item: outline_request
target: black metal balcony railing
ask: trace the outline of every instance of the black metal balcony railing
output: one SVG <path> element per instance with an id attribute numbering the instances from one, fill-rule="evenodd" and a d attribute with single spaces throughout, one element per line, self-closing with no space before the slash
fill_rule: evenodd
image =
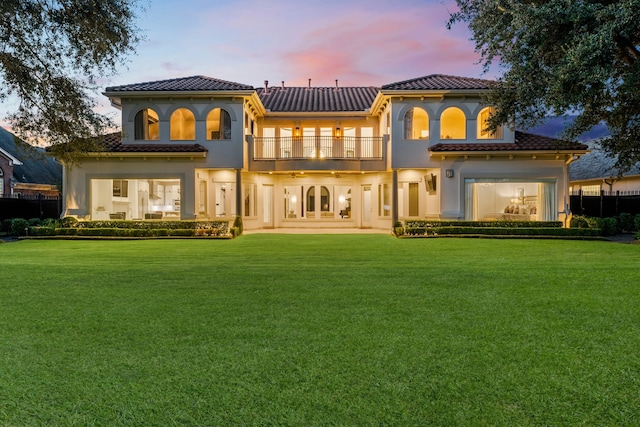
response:
<path id="1" fill-rule="evenodd" d="M 279 160 L 302 159 L 342 159 L 365 160 L 380 160 L 383 156 L 382 143 L 383 137 L 344 137 L 338 138 L 330 136 L 306 136 L 302 137 L 254 137 L 254 160 Z"/>

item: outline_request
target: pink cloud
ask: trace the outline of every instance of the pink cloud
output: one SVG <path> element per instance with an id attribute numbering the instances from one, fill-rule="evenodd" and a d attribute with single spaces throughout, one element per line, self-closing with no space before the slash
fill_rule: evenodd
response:
<path id="1" fill-rule="evenodd" d="M 448 31 L 445 26 L 448 13 L 445 8 L 431 6 L 382 14 L 357 11 L 342 14 L 328 25 L 317 26 L 301 34 L 299 42 L 294 46 L 282 51 L 280 57 L 284 67 L 296 82 L 307 76 L 325 84 L 333 81 L 337 78 L 349 85 L 376 85 L 433 73 L 450 73 L 478 75 L 480 68 L 475 65 L 479 59 L 465 31 Z"/>

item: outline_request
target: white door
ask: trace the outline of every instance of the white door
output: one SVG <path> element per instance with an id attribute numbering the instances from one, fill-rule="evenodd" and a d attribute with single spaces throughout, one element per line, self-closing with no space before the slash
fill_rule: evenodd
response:
<path id="1" fill-rule="evenodd" d="M 273 186 L 269 185 L 263 185 L 263 226 L 271 229 L 274 225 L 273 218 Z"/>
<path id="2" fill-rule="evenodd" d="M 362 185 L 362 222 L 361 227 L 371 227 L 371 211 L 372 207 L 371 202 L 371 185 Z"/>

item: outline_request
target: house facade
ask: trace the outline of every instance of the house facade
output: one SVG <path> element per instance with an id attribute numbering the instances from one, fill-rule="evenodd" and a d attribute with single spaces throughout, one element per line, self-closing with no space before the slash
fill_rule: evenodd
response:
<path id="1" fill-rule="evenodd" d="M 0 198 L 45 196 L 46 197 L 59 197 L 62 178 L 62 166 L 46 154 L 43 149 L 32 146 L 20 140 L 14 135 L 0 126 Z"/>
<path id="2" fill-rule="evenodd" d="M 201 76 L 110 87 L 104 93 L 122 113 L 122 133 L 105 136 L 103 151 L 88 154 L 79 165 L 64 169 L 65 214 L 83 219 L 216 219 L 242 217 L 246 229 L 290 227 L 301 228 L 390 228 L 396 220 L 417 219 L 487 220 L 494 219 L 562 220 L 567 212 L 569 181 L 568 165 L 587 151 L 587 146 L 502 128 L 487 133 L 484 126 L 493 109 L 483 102 L 483 95 L 492 88 L 492 81 L 440 75 L 433 75 L 376 87 L 331 87 L 308 87 L 266 86 L 262 88 Z"/>

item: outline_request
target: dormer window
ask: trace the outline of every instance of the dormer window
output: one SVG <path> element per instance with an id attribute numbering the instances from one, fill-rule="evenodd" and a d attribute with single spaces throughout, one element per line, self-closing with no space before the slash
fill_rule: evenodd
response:
<path id="1" fill-rule="evenodd" d="M 220 108 L 216 108 L 209 112 L 207 116 L 206 129 L 207 127 L 207 140 L 231 140 L 231 121 L 229 113 L 225 110 Z"/>
<path id="2" fill-rule="evenodd" d="M 415 107 L 407 111 L 404 117 L 404 139 L 408 140 L 429 139 L 429 117 L 424 109 Z"/>
<path id="3" fill-rule="evenodd" d="M 487 130 L 489 118 L 493 115 L 495 115 L 496 111 L 494 107 L 486 107 L 479 112 L 477 119 L 477 139 L 502 139 L 503 137 L 502 126 L 499 126 L 494 132 Z"/>
<path id="4" fill-rule="evenodd" d="M 134 122 L 134 140 L 159 140 L 159 119 L 157 113 L 151 109 L 143 109 L 136 114 Z"/>
<path id="5" fill-rule="evenodd" d="M 170 120 L 170 140 L 195 140 L 195 118 L 193 113 L 188 108 L 179 108 L 172 113 Z"/>
<path id="6" fill-rule="evenodd" d="M 466 117 L 463 111 L 456 107 L 449 107 L 442 112 L 440 119 L 440 139 L 466 139 Z"/>

